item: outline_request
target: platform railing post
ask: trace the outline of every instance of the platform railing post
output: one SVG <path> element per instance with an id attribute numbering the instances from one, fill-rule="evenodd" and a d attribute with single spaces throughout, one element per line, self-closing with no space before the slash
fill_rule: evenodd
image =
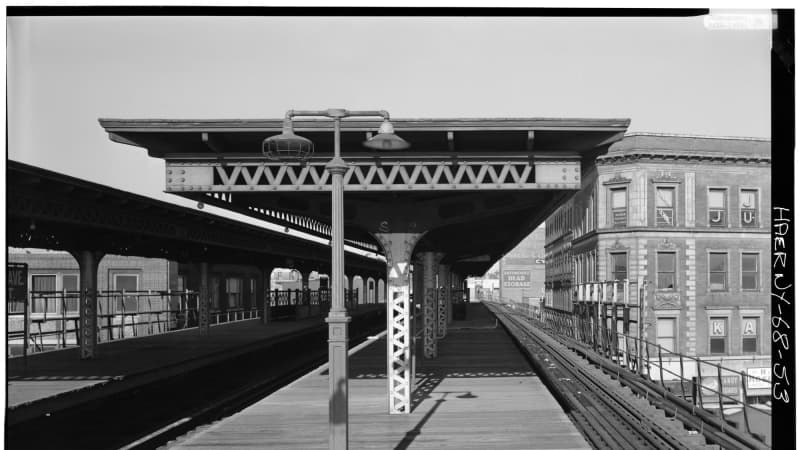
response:
<path id="1" fill-rule="evenodd" d="M 699 358 L 695 359 L 696 363 L 697 370 L 698 388 L 699 393 L 698 397 L 700 406 L 704 410 L 703 400 L 702 373 L 701 362 Z"/>
<path id="2" fill-rule="evenodd" d="M 126 304 L 126 300 L 125 289 L 122 289 L 121 294 L 121 302 L 122 310 L 119 335 L 120 339 L 125 339 L 124 325 L 125 327 Z"/>
<path id="3" fill-rule="evenodd" d="M 683 354 L 679 352 L 680 373 L 681 389 L 682 397 L 685 401 L 686 395 L 684 384 L 684 371 Z"/>
<path id="4" fill-rule="evenodd" d="M 747 409 L 748 411 L 747 398 L 746 375 L 745 371 L 741 371 L 740 374 L 743 396 L 743 400 L 742 404 L 743 408 L 743 413 L 744 421 L 747 433 L 751 433 L 750 424 Z"/>
<path id="5" fill-rule="evenodd" d="M 598 290 L 598 285 L 595 283 L 591 283 L 592 289 L 592 295 L 593 299 L 596 303 L 596 326 L 597 346 L 596 351 L 602 351 L 602 347 L 603 343 L 602 339 L 601 316 L 601 301 L 600 296 Z"/>
<path id="6" fill-rule="evenodd" d="M 66 348 L 67 344 L 66 343 L 66 323 L 67 305 L 66 307 L 67 290 L 62 288 L 61 305 L 61 340 L 62 348 Z"/>
<path id="7" fill-rule="evenodd" d="M 642 357 L 642 351 L 641 347 L 643 338 L 644 324 L 644 295 L 645 291 L 643 278 L 639 277 L 638 289 L 637 310 L 637 351 L 638 365 L 637 370 L 639 374 L 643 374 Z"/>
<path id="8" fill-rule="evenodd" d="M 723 388 L 721 374 L 721 364 L 716 364 L 717 372 L 718 388 L 717 393 L 718 395 L 719 409 L 721 420 L 721 426 L 724 432 L 725 419 L 725 415 L 723 405 L 723 396 L 722 392 Z"/>

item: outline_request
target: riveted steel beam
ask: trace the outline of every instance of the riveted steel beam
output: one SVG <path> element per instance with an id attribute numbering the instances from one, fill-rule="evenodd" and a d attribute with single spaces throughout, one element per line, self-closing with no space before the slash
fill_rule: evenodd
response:
<path id="1" fill-rule="evenodd" d="M 574 157 L 536 158 L 534 162 L 528 156 L 499 159 L 446 158 L 420 160 L 382 159 L 379 165 L 375 159 L 348 159 L 348 168 L 344 175 L 344 190 L 350 192 L 401 192 L 418 191 L 568 189 L 578 189 L 580 185 L 580 160 Z M 224 166 L 216 161 L 203 160 L 194 162 L 168 161 L 166 167 L 166 191 L 173 193 L 210 192 L 323 192 L 331 190 L 331 179 L 323 161 L 312 161 L 306 164 L 287 164 L 253 161 L 228 161 Z"/>

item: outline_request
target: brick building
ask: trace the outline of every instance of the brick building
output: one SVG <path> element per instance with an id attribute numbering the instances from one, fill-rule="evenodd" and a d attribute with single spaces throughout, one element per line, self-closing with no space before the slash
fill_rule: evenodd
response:
<path id="1" fill-rule="evenodd" d="M 718 138 L 632 133 L 610 147 L 608 153 L 597 158 L 596 164 L 584 169 L 582 187 L 570 200 L 556 210 L 546 221 L 546 305 L 571 310 L 576 284 L 585 282 L 644 278 L 646 285 L 644 304 L 644 337 L 672 351 L 699 356 L 735 370 L 761 376 L 770 364 L 769 318 L 770 280 L 770 237 L 769 218 L 771 170 L 770 144 L 768 140 L 741 138 Z M 768 396 L 768 390 L 756 384 L 748 389 L 748 397 Z"/>
<path id="2" fill-rule="evenodd" d="M 545 273 L 544 258 L 544 226 L 540 226 L 529 235 L 499 261 L 499 285 L 500 295 L 503 300 L 518 303 L 533 304 L 544 296 L 544 277 Z"/>
<path id="3" fill-rule="evenodd" d="M 517 246 L 504 256 L 481 277 L 472 277 L 467 280 L 467 286 L 470 292 L 470 299 L 477 301 L 497 301 L 514 304 L 522 303 L 538 308 L 544 295 L 544 280 L 545 276 L 544 255 L 545 230 L 542 224 L 521 241 Z"/>

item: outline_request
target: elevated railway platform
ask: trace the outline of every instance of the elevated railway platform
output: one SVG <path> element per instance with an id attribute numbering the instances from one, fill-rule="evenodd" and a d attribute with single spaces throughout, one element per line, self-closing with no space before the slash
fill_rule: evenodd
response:
<path id="1" fill-rule="evenodd" d="M 447 448 L 470 449 L 584 449 L 590 447 L 569 419 L 504 330 L 482 304 L 469 304 L 466 322 L 455 321 L 446 338 L 440 342 L 439 358 L 429 360 L 418 358 L 411 414 L 389 415 L 386 406 L 386 358 L 387 344 L 385 338 L 378 339 L 351 353 L 349 379 L 350 413 L 350 449 L 436 449 Z M 238 448 L 328 449 L 328 378 L 326 366 L 321 366 L 290 385 L 226 419 L 188 434 L 171 443 L 170 448 L 186 449 L 215 447 Z"/>
<path id="2" fill-rule="evenodd" d="M 90 360 L 79 360 L 77 347 L 31 355 L 26 359 L 13 357 L 7 361 L 7 404 L 6 417 L 7 425 L 13 425 L 126 391 L 161 382 L 167 379 L 207 366 L 224 363 L 236 357 L 288 342 L 308 334 L 324 332 L 326 325 L 320 316 L 295 321 L 271 322 L 265 325 L 258 319 L 227 323 L 210 327 L 206 335 L 199 327 L 157 335 L 107 342 L 98 345 L 98 357 Z M 382 315 L 385 305 L 360 305 L 359 309 L 352 311 L 353 325 L 359 328 L 365 321 L 383 325 Z"/>

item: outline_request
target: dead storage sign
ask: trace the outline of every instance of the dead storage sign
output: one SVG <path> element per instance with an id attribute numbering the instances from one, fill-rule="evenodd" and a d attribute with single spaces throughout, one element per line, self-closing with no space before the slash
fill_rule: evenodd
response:
<path id="1" fill-rule="evenodd" d="M 525 270 L 507 270 L 503 272 L 503 287 L 512 288 L 527 288 L 531 287 L 531 276 L 529 271 Z"/>

